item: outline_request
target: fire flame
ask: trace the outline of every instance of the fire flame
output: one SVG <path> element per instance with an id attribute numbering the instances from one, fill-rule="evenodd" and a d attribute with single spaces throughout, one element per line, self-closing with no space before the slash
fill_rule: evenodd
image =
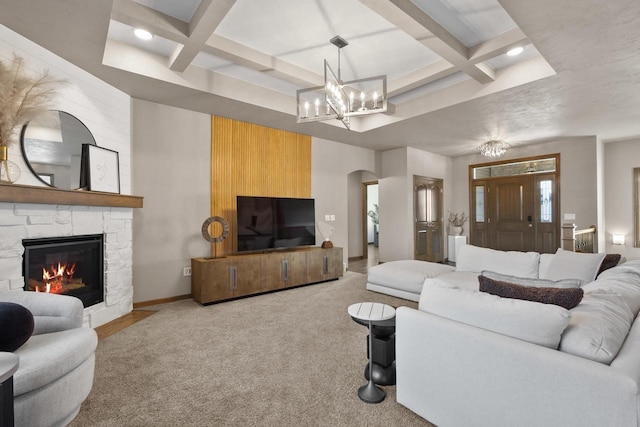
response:
<path id="1" fill-rule="evenodd" d="M 73 279 L 76 267 L 75 263 L 64 264 L 58 263 L 57 269 L 55 265 L 51 265 L 49 269 L 43 266 L 43 271 L 42 278 L 44 283 L 44 287 L 36 287 L 34 291 L 38 292 L 57 293 L 62 293 L 64 285 Z"/>

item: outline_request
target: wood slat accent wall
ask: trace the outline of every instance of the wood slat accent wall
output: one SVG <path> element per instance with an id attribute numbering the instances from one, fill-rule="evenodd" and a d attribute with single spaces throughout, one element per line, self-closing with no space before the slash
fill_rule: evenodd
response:
<path id="1" fill-rule="evenodd" d="M 211 256 L 229 255 L 235 253 L 237 248 L 236 235 L 236 195 L 311 198 L 311 137 L 286 131 L 261 126 L 212 115 L 211 186 L 211 215 L 224 217 L 230 224 L 228 239 L 214 247 L 212 243 Z M 219 224 L 213 223 L 210 233 L 215 236 L 220 233 Z"/>

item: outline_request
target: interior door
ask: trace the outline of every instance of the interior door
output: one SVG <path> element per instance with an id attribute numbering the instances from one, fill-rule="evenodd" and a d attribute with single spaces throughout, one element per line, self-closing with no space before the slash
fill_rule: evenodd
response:
<path id="1" fill-rule="evenodd" d="M 443 180 L 418 176 L 414 176 L 414 216 L 415 220 L 414 233 L 414 259 L 435 262 L 443 262 L 444 256 L 443 198 Z"/>

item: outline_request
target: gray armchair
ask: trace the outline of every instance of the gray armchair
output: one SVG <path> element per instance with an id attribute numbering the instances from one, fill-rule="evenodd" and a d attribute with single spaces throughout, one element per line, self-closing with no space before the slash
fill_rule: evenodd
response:
<path id="1" fill-rule="evenodd" d="M 77 415 L 81 404 L 87 397 L 92 387 L 93 382 L 97 336 L 94 329 L 83 327 L 83 306 L 80 300 L 75 297 L 35 292 L 1 291 L 0 301 L 17 303 L 30 310 L 34 317 L 34 332 L 27 342 L 14 352 L 19 358 L 19 366 L 14 376 L 14 414 L 16 426 L 65 426 Z"/>

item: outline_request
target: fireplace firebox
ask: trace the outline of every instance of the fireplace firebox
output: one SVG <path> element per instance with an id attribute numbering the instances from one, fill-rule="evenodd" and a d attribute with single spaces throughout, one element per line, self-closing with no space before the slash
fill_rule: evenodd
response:
<path id="1" fill-rule="evenodd" d="M 23 260 L 23 274 L 25 282 L 24 291 L 46 292 L 70 295 L 79 298 L 83 303 L 84 307 L 88 307 L 104 301 L 104 287 L 103 234 L 31 239 L 22 240 L 25 250 Z"/>

